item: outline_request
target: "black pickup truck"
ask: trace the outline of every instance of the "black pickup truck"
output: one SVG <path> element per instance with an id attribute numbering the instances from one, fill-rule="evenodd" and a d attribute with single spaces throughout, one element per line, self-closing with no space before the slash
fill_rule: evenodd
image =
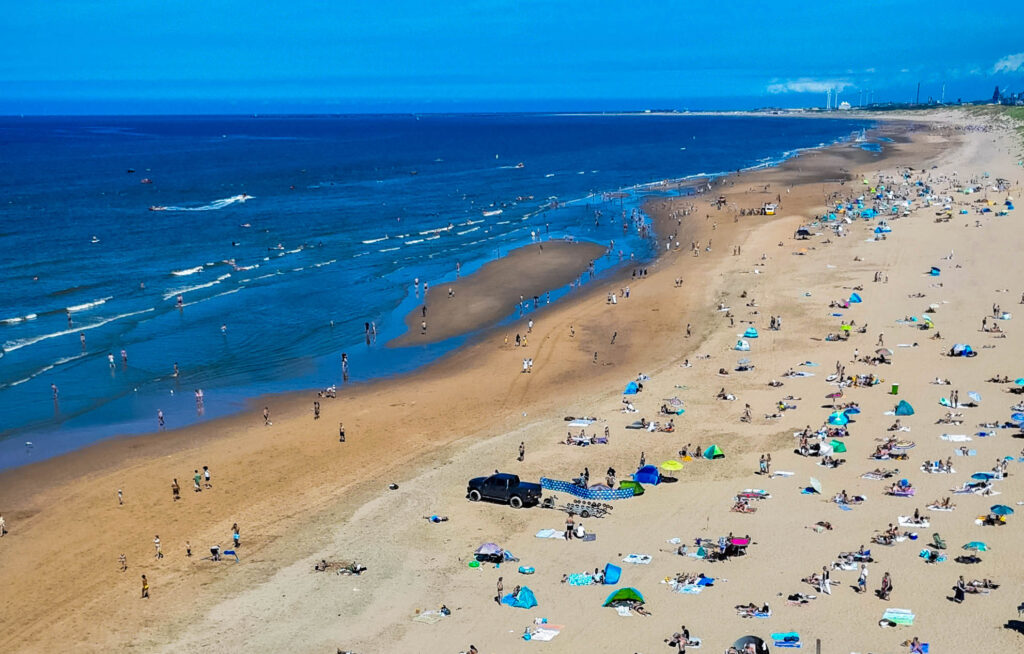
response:
<path id="1" fill-rule="evenodd" d="M 507 504 L 514 508 L 519 508 L 536 504 L 540 502 L 542 491 L 540 484 L 525 482 L 521 482 L 517 475 L 504 473 L 499 473 L 486 477 L 480 477 L 472 479 L 468 482 L 467 496 L 470 501 L 479 501 L 483 499 Z"/>

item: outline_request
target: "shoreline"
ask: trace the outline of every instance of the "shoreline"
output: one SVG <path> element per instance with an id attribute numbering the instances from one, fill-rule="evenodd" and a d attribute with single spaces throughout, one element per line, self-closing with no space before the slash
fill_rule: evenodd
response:
<path id="1" fill-rule="evenodd" d="M 650 265 L 653 279 L 634 281 L 638 303 L 608 311 L 599 297 L 623 281 L 623 274 L 600 280 L 570 302 L 556 304 L 537 314 L 539 336 L 530 343 L 537 353 L 538 373 L 501 379 L 496 371 L 516 372 L 519 353 L 496 346 L 496 329 L 486 330 L 468 345 L 409 376 L 342 388 L 337 401 L 325 402 L 325 422 L 310 435 L 309 396 L 260 398 L 273 404 L 275 427 L 269 430 L 261 425 L 256 410 L 184 430 L 146 436 L 146 443 L 112 441 L 67 456 L 95 462 L 87 477 L 76 484 L 83 492 L 65 506 L 55 502 L 62 487 L 81 477 L 69 469 L 62 478 L 57 464 L 37 464 L 50 481 L 46 489 L 33 488 L 23 468 L 0 474 L 3 496 L 38 505 L 27 515 L 4 514 L 20 533 L 42 545 L 30 553 L 16 544 L 20 556 L 44 562 L 60 543 L 47 544 L 51 527 L 72 525 L 66 539 L 93 543 L 96 537 L 74 519 L 130 521 L 120 532 L 104 535 L 100 553 L 88 553 L 78 565 L 88 568 L 87 588 L 98 588 L 111 568 L 110 551 L 128 538 L 132 564 L 143 559 L 153 514 L 170 503 L 162 470 L 173 469 L 186 478 L 199 456 L 213 464 L 216 488 L 228 488 L 226 496 L 215 496 L 216 506 L 198 505 L 199 497 L 174 506 L 176 517 L 161 517 L 160 533 L 168 544 L 192 532 L 194 543 L 215 542 L 227 515 L 237 516 L 257 541 L 254 554 L 260 559 L 300 563 L 336 538 L 323 524 L 371 510 L 389 497 L 376 473 L 383 441 L 391 455 L 385 469 L 403 486 L 425 466 L 456 456 L 454 449 L 478 435 L 490 436 L 466 449 L 486 455 L 492 441 L 500 438 L 511 453 L 516 435 L 535 427 L 535 418 L 518 419 L 521 407 L 533 414 L 568 415 L 594 403 L 587 389 L 615 387 L 636 374 L 636 365 L 668 368 L 696 349 L 712 329 L 707 313 L 718 284 L 711 282 L 730 262 L 728 258 L 662 252 Z M 163 599 L 159 610 L 190 617 L 237 593 L 237 587 L 258 588 L 272 572 L 254 562 L 240 581 L 218 570 L 208 593 L 195 608 L 179 603 L 189 596 L 189 578 L 207 573 L 174 562 L 157 577 Z M 695 213 L 682 226 L 681 240 L 750 240 L 763 230 L 774 231 L 798 218 L 786 211 L 774 219 L 714 224 Z M 686 266 L 684 286 L 667 305 L 643 300 L 656 281 L 666 282 L 670 267 Z M 326 458 L 334 423 L 342 417 L 351 431 L 343 461 Z M 129 518 L 118 518 L 109 505 L 115 479 L 131 480 Z M 452 502 L 454 493 L 442 491 L 416 502 L 404 491 L 398 495 L 429 514 L 431 501 Z M 679 315 L 694 316 L 699 336 L 685 346 L 679 331 Z M 715 190 L 733 188 L 770 172 L 763 170 L 717 181 Z M 129 625 L 120 625 L 107 636 L 112 643 L 139 642 Z M 172 617 L 172 622 L 145 639 L 184 633 L 191 619 L 181 622 Z M 53 585 L 45 580 L 22 600 L 31 602 L 53 595 Z M 604 353 L 599 363 L 588 368 L 585 383 L 576 378 L 593 351 Z M 95 599 L 82 608 L 83 615 L 101 618 L 107 614 Z M 311 536 L 304 555 L 295 553 L 295 533 Z M 120 605 L 134 590 L 100 592 Z M 660 239 L 673 224 L 664 211 L 655 230 Z M 88 617 L 64 616 L 55 631 L 59 632 Z M 620 342 L 611 350 L 606 341 L 612 331 L 619 331 Z M 565 328 L 570 321 L 579 327 L 573 344 Z M 56 638 L 51 633 L 28 627 L 37 639 Z M 344 487 L 327 486 L 346 471 Z M 679 344 L 667 362 L 664 355 L 669 344 Z M 6 539 L 0 561 L 10 562 Z M 526 517 L 513 516 L 506 532 Z M 789 169 L 773 173 L 778 179 L 795 172 Z M 383 568 L 384 562 L 367 552 L 376 567 Z M 415 435 L 405 429 L 415 415 Z M 815 184 L 813 173 L 806 173 L 805 185 Z M 31 634 L 22 632 L 20 643 L 31 642 Z M 455 383 L 464 379 L 475 380 L 475 386 Z M 710 282 L 693 287 L 694 278 Z M 420 457 L 419 467 L 407 464 Z M 599 396 L 611 402 L 611 392 Z M 277 425 L 286 430 L 282 441 Z M 493 416 L 481 426 L 480 417 Z"/>

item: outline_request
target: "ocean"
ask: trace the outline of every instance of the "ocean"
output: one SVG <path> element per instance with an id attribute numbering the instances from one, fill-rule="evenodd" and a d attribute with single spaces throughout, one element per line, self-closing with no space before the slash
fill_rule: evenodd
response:
<path id="1" fill-rule="evenodd" d="M 403 316 L 417 305 L 414 279 L 436 286 L 455 278 L 457 262 L 463 275 L 533 239 L 570 237 L 608 245 L 639 262 L 654 257 L 654 244 L 622 229 L 622 217 L 657 192 L 650 183 L 778 163 L 801 149 L 833 143 L 871 126 L 867 121 L 745 117 L 533 114 L 525 115 L 470 115 L 0 118 L 0 186 L 4 203 L 0 216 L 0 275 L 0 469 L 17 466 L 79 448 L 106 437 L 156 431 L 158 410 L 170 429 L 244 410 L 255 395 L 342 384 L 340 353 L 348 354 L 352 383 L 408 372 L 462 344 L 469 335 L 428 346 L 393 348 L 384 345 L 403 331 Z M 616 255 L 598 261 L 599 278 L 621 263 Z M 377 338 L 366 343 L 365 324 L 375 325 Z M 571 291 L 551 288 L 555 302 Z M 203 406 L 196 405 L 195 389 L 203 390 Z"/>

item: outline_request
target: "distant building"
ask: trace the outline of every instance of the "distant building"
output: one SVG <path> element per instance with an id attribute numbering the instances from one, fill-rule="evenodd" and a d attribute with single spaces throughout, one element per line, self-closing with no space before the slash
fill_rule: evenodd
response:
<path id="1" fill-rule="evenodd" d="M 846 101 L 842 101 L 838 106 L 838 110 L 843 111 L 847 111 L 851 109 L 851 104 Z"/>

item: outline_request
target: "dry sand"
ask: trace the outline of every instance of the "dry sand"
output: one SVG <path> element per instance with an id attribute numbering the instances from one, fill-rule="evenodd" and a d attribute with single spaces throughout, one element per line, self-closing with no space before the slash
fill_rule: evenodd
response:
<path id="1" fill-rule="evenodd" d="M 6 590 L 0 608 L 7 651 L 131 651 L 460 652 L 473 643 L 483 652 L 665 651 L 663 639 L 682 624 L 705 641 L 702 651 L 721 652 L 739 635 L 799 630 L 808 648 L 820 637 L 823 652 L 906 652 L 899 643 L 917 634 L 937 652 L 1018 650 L 1022 636 L 1002 626 L 1015 615 L 1023 572 L 1016 563 L 1020 524 L 979 528 L 972 520 L 996 501 L 1016 507 L 1024 474 L 1014 461 L 997 497 L 957 496 L 954 513 L 925 512 L 924 504 L 1020 447 L 1009 429 L 970 443 L 977 457 L 953 457 L 957 475 L 929 475 L 919 471 L 920 461 L 951 456 L 955 445 L 938 438 L 943 432 L 972 433 L 981 420 L 1004 420 L 1017 397 L 984 380 L 996 373 L 1017 377 L 1024 348 L 1014 320 L 1000 322 L 1007 339 L 978 331 L 993 302 L 1014 313 L 1024 285 L 1015 254 L 1024 244 L 1014 216 L 974 215 L 976 195 L 957 196 L 952 221 L 935 223 L 936 208 L 918 208 L 883 241 L 869 241 L 872 223 L 856 222 L 847 238 L 792 240 L 795 229 L 823 211 L 828 193 L 866 193 L 859 180 L 908 165 L 936 179 L 946 175 L 1008 177 L 1019 196 L 1019 145 L 1008 131 L 965 131 L 941 125 L 966 119 L 943 115 L 879 157 L 846 145 L 806 154 L 778 168 L 720 180 L 706 198 L 653 205 L 661 235 L 676 231 L 684 247 L 658 259 L 648 279 L 603 281 L 531 316 L 537 321 L 527 350 L 505 346 L 496 330 L 418 374 L 342 390 L 337 400 L 323 400 L 323 418 L 313 421 L 310 394 L 262 399 L 242 415 L 175 432 L 107 442 L 75 454 L 0 474 L 0 496 L 10 532 L 0 543 Z M 587 465 L 596 480 L 610 464 L 623 477 L 634 469 L 642 450 L 653 464 L 671 458 L 686 443 L 722 446 L 725 460 L 686 462 L 678 481 L 616 504 L 609 517 L 583 521 L 598 540 L 584 543 L 533 538 L 539 529 L 563 527 L 565 513 L 466 502 L 465 480 L 498 468 L 524 476 L 571 479 Z M 886 383 L 845 393 L 863 409 L 851 429 L 845 466 L 829 471 L 793 453 L 795 430 L 821 424 L 830 411 L 825 378 L 838 360 L 852 373 L 876 372 Z M 872 534 L 919 507 L 949 544 L 951 557 L 966 541 L 984 540 L 993 548 L 978 565 L 926 564 L 917 557 L 925 539 L 889 547 L 869 545 Z M 778 593 L 816 592 L 799 579 L 862 544 L 873 548 L 869 590 L 889 571 L 896 587 L 890 602 L 854 592 L 855 572 L 833 572 L 834 593 L 801 607 L 787 606 Z M 650 566 L 624 565 L 623 583 L 643 591 L 652 616 L 622 618 L 600 604 L 610 589 L 559 584 L 562 573 L 592 570 L 631 552 L 652 554 Z M 755 542 L 747 556 L 711 565 L 672 554 L 670 540 L 728 534 L 750 534 Z M 902 436 L 917 442 L 908 462 L 876 462 L 867 458 L 894 418 L 884 415 L 902 397 L 917 407 Z M 597 415 L 612 433 L 610 446 L 563 446 L 566 415 Z M 638 415 L 653 419 L 663 398 L 677 395 L 687 403 L 674 434 L 626 431 Z M 474 549 L 483 541 L 497 541 L 538 570 L 532 577 L 516 574 L 515 565 L 466 567 Z M 900 468 L 919 490 L 911 500 L 882 496 L 883 483 L 859 478 L 878 465 Z M 528 612 L 492 602 L 497 577 L 533 588 L 541 606 Z M 935 425 L 951 388 L 982 393 L 981 407 L 964 409 L 964 426 Z M 957 606 L 946 599 L 958 574 L 996 579 L 1002 588 Z M 672 594 L 661 580 L 677 572 L 702 572 L 720 581 L 699 595 Z M 761 332 L 749 354 L 757 369 L 718 377 L 742 355 L 731 350 L 748 320 Z M 850 363 L 854 347 L 870 353 L 880 332 L 896 353 L 891 367 Z M 728 511 L 735 492 L 748 487 L 764 487 L 773 494 L 750 516 Z M 203 561 L 211 544 L 228 545 L 233 522 L 241 525 L 241 563 Z M 552 643 L 525 643 L 521 631 L 539 616 L 566 627 Z M 318 560 L 359 560 L 370 568 L 358 578 L 311 572 Z M 652 377 L 635 401 L 640 414 L 621 414 L 621 388 L 641 371 Z M 896 321 L 934 304 L 940 340 Z M 918 615 L 914 627 L 878 628 L 885 607 L 907 608 Z M 851 317 L 870 330 L 839 344 L 821 339 Z M 767 381 L 810 359 L 817 375 L 768 388 Z M 758 206 L 782 194 L 779 216 L 734 218 L 737 209 Z M 740 619 L 733 605 L 770 602 L 775 614 L 768 620 Z M 773 469 L 794 471 L 795 477 L 768 479 L 754 475 L 762 452 L 772 452 Z M 415 612 L 445 604 L 454 612 L 435 626 L 411 621 Z M 824 499 L 841 489 L 869 497 L 847 513 Z M 828 301 L 846 297 L 859 284 L 865 301 L 834 318 Z M 780 421 L 763 418 L 785 394 L 803 398 Z M 209 464 L 214 488 L 193 493 L 191 470 Z M 970 342 L 980 353 L 973 360 L 943 357 L 953 342 Z M 826 497 L 799 493 L 811 475 L 822 480 Z M 632 297 L 611 307 L 604 296 L 629 283 Z M 714 247 L 694 258 L 684 244 L 711 238 Z M 672 210 L 694 202 L 695 212 L 673 227 Z M 139 600 L 140 573 L 150 578 L 151 599 Z M 835 529 L 820 535 L 805 527 L 827 519 Z M 783 331 L 768 331 L 769 315 L 783 316 Z M 734 403 L 714 399 L 722 386 L 739 397 Z M 264 427 L 259 408 L 268 402 L 274 426 Z M 161 537 L 166 558 L 154 559 L 153 535 Z M 720 302 L 733 307 L 734 327 L 716 308 Z M 519 373 L 525 355 L 537 362 L 533 374 Z M 182 484 L 182 500 L 171 501 L 171 478 Z M 744 403 L 752 405 L 752 424 L 739 422 Z M 347 443 L 337 443 L 337 421 L 345 420 Z M 422 518 L 435 512 L 451 519 L 435 526 Z M 728 196 L 726 209 L 709 207 L 720 192 Z M 952 379 L 952 388 L 928 384 L 935 376 Z M 126 552 L 129 571 L 119 572 L 117 556 Z M 898 398 L 885 393 L 893 380 L 901 384 Z M 944 269 L 940 278 L 923 275 L 934 264 Z M 525 462 L 515 461 L 519 442 L 526 443 Z M 884 271 L 889 283 L 871 283 L 875 271 Z M 194 557 L 184 557 L 184 541 L 192 542 Z"/>

